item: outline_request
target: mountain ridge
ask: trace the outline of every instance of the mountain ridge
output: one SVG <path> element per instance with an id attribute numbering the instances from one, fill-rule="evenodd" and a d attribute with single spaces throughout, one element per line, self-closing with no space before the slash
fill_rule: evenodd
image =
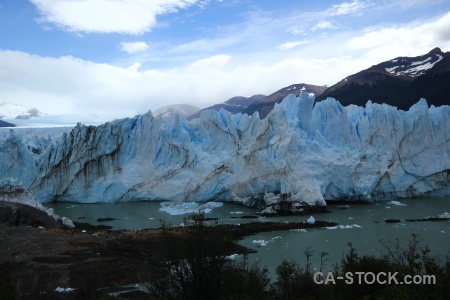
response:
<path id="1" fill-rule="evenodd" d="M 41 116 L 48 115 L 45 113 L 43 113 L 33 107 L 28 107 L 21 105 L 11 103 L 7 102 L 3 102 L 1 103 L 0 104 L 0 119 L 29 119 Z"/>
<path id="2" fill-rule="evenodd" d="M 362 105 L 369 100 L 375 103 L 384 103 L 395 106 L 400 109 L 407 110 L 421 98 L 426 98 L 429 105 L 439 105 L 450 103 L 441 98 L 447 94 L 448 87 L 443 83 L 448 82 L 450 67 L 450 52 L 444 52 L 439 48 L 436 47 L 426 54 L 414 57 L 399 57 L 374 65 L 369 68 L 348 76 L 325 90 L 324 93 L 317 97 L 316 101 L 320 101 L 329 97 L 338 99 L 342 105 L 346 106 L 351 104 Z"/>
<path id="3" fill-rule="evenodd" d="M 232 113 L 237 113 L 241 112 L 250 105 L 266 96 L 261 94 L 257 94 L 249 97 L 241 96 L 235 96 L 221 103 L 215 104 L 206 108 L 199 110 L 197 113 L 193 114 L 186 119 L 190 120 L 199 117 L 202 112 L 208 110 L 212 110 L 219 111 L 220 109 L 224 109 Z"/>
<path id="4" fill-rule="evenodd" d="M 276 103 L 280 103 L 286 97 L 291 94 L 298 97 L 301 92 L 311 93 L 316 96 L 320 95 L 325 91 L 326 87 L 303 83 L 297 83 L 299 84 L 294 84 L 284 87 L 269 95 L 259 100 L 252 104 L 242 111 L 242 113 L 246 113 L 250 115 L 257 111 L 261 118 L 265 118 L 268 114 L 273 108 Z"/>

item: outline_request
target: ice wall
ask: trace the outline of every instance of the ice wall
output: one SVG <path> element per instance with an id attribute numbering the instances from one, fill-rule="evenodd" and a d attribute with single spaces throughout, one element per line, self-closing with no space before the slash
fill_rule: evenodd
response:
<path id="1" fill-rule="evenodd" d="M 250 116 L 241 114 L 234 115 L 224 110 L 203 112 L 200 117 L 189 122 L 179 119 L 169 123 L 153 117 L 151 113 L 107 123 L 97 127 L 78 125 L 70 132 L 38 154 L 32 152 L 18 136 L 12 135 L 0 142 L 0 180 L 11 185 L 19 182 L 40 201 L 108 202 L 142 200 L 206 201 L 235 201 L 254 206 L 271 194 L 282 194 L 283 198 L 315 205 L 325 205 L 324 199 L 376 200 L 444 194 L 450 194 L 450 138 L 449 106 L 427 108 L 426 100 L 421 100 L 407 112 L 385 105 L 374 104 L 369 101 L 365 107 L 350 106 L 344 107 L 337 101 L 330 98 L 314 105 L 314 98 L 305 92 L 298 97 L 289 96 L 261 121 L 257 113 Z"/>

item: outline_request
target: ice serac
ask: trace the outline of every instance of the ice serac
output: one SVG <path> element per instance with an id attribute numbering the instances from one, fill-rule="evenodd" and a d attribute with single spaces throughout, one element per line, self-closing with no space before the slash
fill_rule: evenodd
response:
<path id="1" fill-rule="evenodd" d="M 249 205 L 273 205 L 285 200 L 295 203 L 324 206 L 326 200 L 356 200 L 371 201 L 409 197 L 450 194 L 450 110 L 448 106 L 428 108 L 426 101 L 422 99 L 407 112 L 388 106 L 368 102 L 364 108 L 352 105 L 344 107 L 335 99 L 329 98 L 314 105 L 314 97 L 305 92 L 297 97 L 290 95 L 263 120 L 258 115 L 232 114 L 224 110 L 202 112 L 200 117 L 189 122 L 179 118 L 169 123 L 154 117 L 151 113 L 107 123 L 97 127 L 79 124 L 57 142 L 45 143 L 40 152 L 35 153 L 14 133 L 0 143 L 0 181 L 10 185 L 19 183 L 37 199 L 42 202 L 56 201 L 107 202 L 145 200 L 198 201 L 233 201 Z"/>

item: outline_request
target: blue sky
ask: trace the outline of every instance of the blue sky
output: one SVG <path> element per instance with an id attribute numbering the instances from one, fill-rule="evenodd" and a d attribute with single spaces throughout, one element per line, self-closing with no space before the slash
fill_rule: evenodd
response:
<path id="1" fill-rule="evenodd" d="M 301 82 L 319 85 L 331 85 L 343 78 L 385 60 L 401 56 L 422 55 L 437 46 L 444 51 L 450 51 L 450 1 L 446 0 L 352 0 L 348 1 L 179 0 L 1 0 L 0 5 L 0 101 L 32 106 L 51 114 L 95 112 L 109 114 L 119 117 L 130 116 L 169 104 L 184 103 L 205 107 L 237 95 L 269 94 L 287 85 Z"/>

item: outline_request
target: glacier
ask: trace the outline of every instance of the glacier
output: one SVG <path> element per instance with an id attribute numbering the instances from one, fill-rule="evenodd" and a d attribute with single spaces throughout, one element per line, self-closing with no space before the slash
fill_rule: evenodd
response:
<path id="1" fill-rule="evenodd" d="M 97 126 L 87 126 L 80 124 L 58 139 L 46 138 L 26 138 L 14 131 L 0 139 L 0 191 L 19 186 L 42 202 L 65 201 L 89 203 L 152 200 L 165 200 L 190 202 L 231 201 L 250 206 L 263 206 L 285 201 L 289 201 L 317 206 L 326 206 L 325 200 L 374 201 L 450 194 L 450 110 L 449 106 L 429 107 L 423 98 L 406 112 L 391 106 L 375 104 L 369 100 L 364 108 L 352 105 L 344 107 L 336 100 L 331 98 L 315 103 L 314 96 L 307 93 L 302 93 L 297 97 L 289 95 L 262 120 L 258 115 L 232 114 L 224 110 L 202 112 L 199 118 L 189 121 L 179 118 L 169 122 L 153 116 L 151 112 L 131 118 L 117 120 Z"/>

